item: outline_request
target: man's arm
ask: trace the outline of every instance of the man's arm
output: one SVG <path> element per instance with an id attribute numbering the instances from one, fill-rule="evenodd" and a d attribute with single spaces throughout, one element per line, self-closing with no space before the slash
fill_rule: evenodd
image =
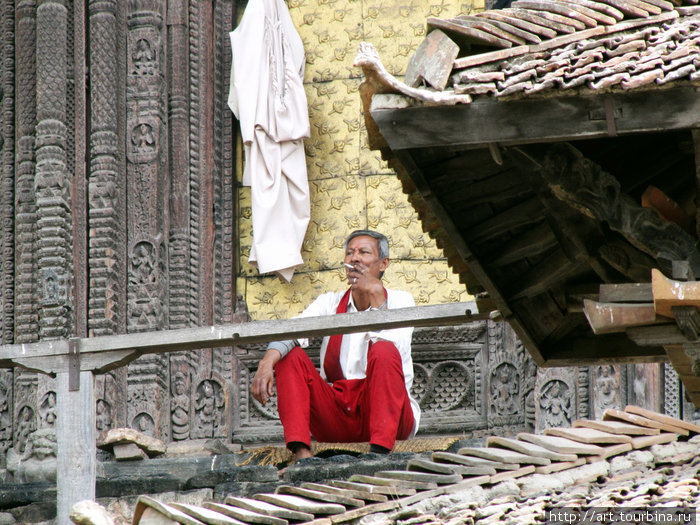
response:
<path id="1" fill-rule="evenodd" d="M 252 396 L 264 406 L 274 393 L 274 366 L 282 357 L 280 351 L 274 348 L 268 348 L 266 354 L 260 361 L 251 385 Z"/>

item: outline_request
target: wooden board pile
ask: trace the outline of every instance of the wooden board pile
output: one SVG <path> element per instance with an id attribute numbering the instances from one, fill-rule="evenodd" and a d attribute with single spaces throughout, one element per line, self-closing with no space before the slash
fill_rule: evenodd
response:
<path id="1" fill-rule="evenodd" d="M 457 492 L 479 485 L 492 485 L 505 480 L 537 473 L 548 474 L 600 461 L 627 452 L 677 440 L 681 436 L 700 433 L 699 426 L 634 406 L 629 406 L 623 411 L 607 409 L 601 421 L 575 421 L 572 428 L 550 428 L 542 434 L 521 433 L 515 438 L 490 437 L 484 447 L 463 447 L 456 453 L 434 452 L 430 460 L 417 458 L 410 461 L 407 470 L 381 471 L 372 476 L 355 474 L 347 480 L 333 480 L 326 483 L 303 483 L 300 487 L 288 485 L 278 487 L 275 493 L 258 494 L 251 498 L 228 496 L 224 503 L 206 503 L 202 505 L 162 503 L 150 497 L 140 496 L 134 515 L 133 525 L 151 525 L 167 523 L 181 523 L 187 525 L 238 525 L 242 523 L 276 525 L 286 525 L 290 522 L 313 522 L 326 525 L 350 522 L 367 515 L 402 508 L 428 498 Z"/>

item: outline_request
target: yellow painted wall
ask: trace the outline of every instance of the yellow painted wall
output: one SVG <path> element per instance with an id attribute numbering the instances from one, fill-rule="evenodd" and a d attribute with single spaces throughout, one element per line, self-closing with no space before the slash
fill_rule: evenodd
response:
<path id="1" fill-rule="evenodd" d="M 305 47 L 307 62 L 304 81 L 309 108 L 312 135 L 305 143 L 311 202 L 311 217 L 302 252 L 305 264 L 298 269 L 291 283 L 283 284 L 274 276 L 261 276 L 247 261 L 252 240 L 250 188 L 240 187 L 238 227 L 240 243 L 237 283 L 238 293 L 243 294 L 253 319 L 287 318 L 297 314 L 322 291 L 345 289 L 342 241 L 354 229 L 369 228 L 383 232 L 390 240 L 392 262 L 384 277 L 386 287 L 411 291 L 418 305 L 470 300 L 465 287 L 450 270 L 442 252 L 422 229 L 417 216 L 403 194 L 397 177 L 381 159 L 379 152 L 369 150 L 358 89 L 362 81 L 361 70 L 352 65 L 359 43 L 365 41 L 374 44 L 384 65 L 390 73 L 401 78 L 412 54 L 425 36 L 426 19 L 431 16 L 445 18 L 483 10 L 483 0 L 464 1 L 450 0 L 288 0 L 288 7 Z"/>

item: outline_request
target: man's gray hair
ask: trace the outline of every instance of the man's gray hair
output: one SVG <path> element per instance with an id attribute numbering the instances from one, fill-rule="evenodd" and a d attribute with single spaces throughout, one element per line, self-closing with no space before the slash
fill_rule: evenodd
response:
<path id="1" fill-rule="evenodd" d="M 381 233 L 371 230 L 356 230 L 348 235 L 344 242 L 344 251 L 352 239 L 359 236 L 368 236 L 378 240 L 378 254 L 380 259 L 387 258 L 389 257 L 389 243 L 387 237 Z"/>

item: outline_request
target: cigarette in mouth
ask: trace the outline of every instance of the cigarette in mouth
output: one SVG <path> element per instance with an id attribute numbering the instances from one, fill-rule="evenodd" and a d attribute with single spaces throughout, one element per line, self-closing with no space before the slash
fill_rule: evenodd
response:
<path id="1" fill-rule="evenodd" d="M 348 268 L 354 270 L 355 268 L 354 266 L 346 263 L 342 263 Z"/>

